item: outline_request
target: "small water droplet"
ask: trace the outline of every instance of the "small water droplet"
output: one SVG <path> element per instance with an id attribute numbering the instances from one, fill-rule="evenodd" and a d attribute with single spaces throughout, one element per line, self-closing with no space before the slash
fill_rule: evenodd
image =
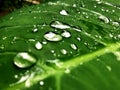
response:
<path id="1" fill-rule="evenodd" d="M 62 15 L 68 15 L 67 11 L 65 10 L 61 10 L 60 13 Z"/>
<path id="2" fill-rule="evenodd" d="M 55 53 L 55 51 L 53 50 L 51 50 L 51 53 Z"/>
<path id="3" fill-rule="evenodd" d="M 10 20 L 14 19 L 12 18 L 14 17 L 10 17 Z"/>
<path id="4" fill-rule="evenodd" d="M 35 28 L 34 27 L 33 32 L 38 32 L 38 30 L 39 29 Z"/>
<path id="5" fill-rule="evenodd" d="M 14 58 L 14 63 L 17 67 L 22 68 L 27 68 L 31 66 L 36 63 L 36 59 L 28 53 L 26 52 L 20 52 L 22 53 L 18 53 Z"/>
<path id="6" fill-rule="evenodd" d="M 119 25 L 119 23 L 117 22 L 112 22 L 112 26 L 113 25 L 118 27 Z"/>
<path id="7" fill-rule="evenodd" d="M 109 23 L 109 19 L 106 17 L 102 15 L 100 15 L 99 18 L 101 20 L 105 22 L 105 23 Z"/>
<path id="8" fill-rule="evenodd" d="M 63 54 L 67 54 L 67 51 L 64 49 L 62 49 L 61 52 Z"/>
<path id="9" fill-rule="evenodd" d="M 48 32 L 50 33 L 46 33 L 44 36 L 45 39 L 49 41 L 61 41 L 62 40 L 62 36 L 54 33 L 52 32 Z"/>
<path id="10" fill-rule="evenodd" d="M 45 41 L 41 42 L 44 44 L 47 44 L 47 42 Z"/>
<path id="11" fill-rule="evenodd" d="M 35 45 L 36 49 L 40 50 L 41 48 L 42 50 L 42 44 L 39 42 L 38 41 Z"/>
<path id="12" fill-rule="evenodd" d="M 72 37 L 71 36 L 70 32 L 66 31 L 64 31 L 61 35 L 66 38 Z"/>
<path id="13" fill-rule="evenodd" d="M 14 78 L 17 79 L 18 77 L 18 75 L 14 75 Z"/>
<path id="14" fill-rule="evenodd" d="M 58 21 L 54 21 L 51 23 L 51 27 L 57 28 L 60 29 L 66 29 L 70 28 L 70 26 L 62 23 Z"/>
<path id="15" fill-rule="evenodd" d="M 7 39 L 6 35 L 5 37 L 1 38 L 4 40 Z"/>
<path id="16" fill-rule="evenodd" d="M 110 66 L 106 66 L 106 68 L 109 70 L 107 71 L 111 71 L 111 67 Z"/>
<path id="17" fill-rule="evenodd" d="M 77 7 L 77 5 L 75 4 L 73 4 L 73 7 Z"/>
<path id="18" fill-rule="evenodd" d="M 72 44 L 70 45 L 72 49 L 77 50 L 77 46 L 74 44 Z"/>
<path id="19" fill-rule="evenodd" d="M 78 39 L 76 40 L 81 41 L 81 38 L 79 37 L 76 38 Z"/>
<path id="20" fill-rule="evenodd" d="M 44 85 L 44 81 L 40 81 L 39 83 L 41 86 Z"/>

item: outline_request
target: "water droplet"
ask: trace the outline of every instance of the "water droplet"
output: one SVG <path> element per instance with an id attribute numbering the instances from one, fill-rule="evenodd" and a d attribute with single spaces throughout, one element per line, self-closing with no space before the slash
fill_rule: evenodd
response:
<path id="1" fill-rule="evenodd" d="M 65 10 L 61 10 L 60 13 L 62 15 L 68 15 L 67 11 Z"/>
<path id="2" fill-rule="evenodd" d="M 40 81 L 39 83 L 41 86 L 44 85 L 44 81 Z"/>
<path id="3" fill-rule="evenodd" d="M 45 41 L 41 42 L 44 44 L 47 44 L 47 42 Z"/>
<path id="4" fill-rule="evenodd" d="M 61 52 L 63 54 L 67 54 L 67 51 L 64 49 L 62 49 Z"/>
<path id="5" fill-rule="evenodd" d="M 72 37 L 71 36 L 70 32 L 66 31 L 64 31 L 61 35 L 66 38 Z"/>
<path id="6" fill-rule="evenodd" d="M 37 32 L 38 30 L 39 29 L 35 28 L 34 27 L 33 32 Z"/>
<path id="7" fill-rule="evenodd" d="M 77 5 L 75 4 L 73 4 L 73 7 L 77 7 Z"/>
<path id="8" fill-rule="evenodd" d="M 18 77 L 18 75 L 14 75 L 14 78 L 17 79 Z"/>
<path id="9" fill-rule="evenodd" d="M 77 37 L 77 40 L 80 41 L 82 39 L 79 37 Z"/>
<path id="10" fill-rule="evenodd" d="M 111 71 L 111 67 L 110 66 L 106 66 L 106 68 L 109 70 L 107 71 Z"/>
<path id="11" fill-rule="evenodd" d="M 112 22 L 112 25 L 117 26 L 119 26 L 119 23 L 117 22 Z"/>
<path id="12" fill-rule="evenodd" d="M 12 18 L 14 17 L 10 17 L 10 20 L 14 19 Z"/>
<path id="13" fill-rule="evenodd" d="M 1 38 L 4 40 L 7 39 L 6 35 L 5 37 Z"/>
<path id="14" fill-rule="evenodd" d="M 54 33 L 52 32 L 48 32 L 50 33 L 46 33 L 44 36 L 45 39 L 49 41 L 61 41 L 62 40 L 62 36 Z"/>
<path id="15" fill-rule="evenodd" d="M 77 46 L 74 44 L 72 44 L 70 45 L 72 49 L 77 50 Z"/>
<path id="16" fill-rule="evenodd" d="M 17 67 L 22 68 L 27 68 L 31 66 L 36 63 L 36 59 L 28 53 L 24 52 L 20 52 L 22 53 L 18 53 L 14 58 L 14 63 Z"/>
<path id="17" fill-rule="evenodd" d="M 62 23 L 58 21 L 54 21 L 51 23 L 51 27 L 57 28 L 60 29 L 66 29 L 70 28 L 70 26 Z"/>
<path id="18" fill-rule="evenodd" d="M 109 19 L 106 17 L 102 15 L 98 17 L 100 18 L 99 19 L 105 22 L 105 23 L 109 23 Z"/>
<path id="19" fill-rule="evenodd" d="M 35 45 L 36 49 L 40 50 L 41 48 L 42 50 L 42 44 L 39 42 L 38 41 Z"/>

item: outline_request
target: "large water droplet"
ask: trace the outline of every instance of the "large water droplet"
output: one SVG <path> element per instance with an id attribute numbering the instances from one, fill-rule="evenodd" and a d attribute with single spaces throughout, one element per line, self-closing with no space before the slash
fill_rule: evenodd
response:
<path id="1" fill-rule="evenodd" d="M 52 32 L 48 32 L 50 33 L 46 33 L 44 36 L 45 39 L 49 41 L 61 41 L 62 40 L 62 36 L 54 33 Z"/>
<path id="2" fill-rule="evenodd" d="M 22 53 L 18 53 L 14 58 L 14 63 L 17 67 L 22 68 L 27 68 L 31 66 L 36 63 L 36 60 L 33 56 L 26 52 L 20 52 Z"/>
<path id="3" fill-rule="evenodd" d="M 42 44 L 39 42 L 38 41 L 35 45 L 36 49 L 40 50 L 41 48 L 42 50 Z"/>
<path id="4" fill-rule="evenodd" d="M 65 10 L 61 10 L 60 13 L 62 15 L 68 15 L 67 11 Z"/>
<path id="5" fill-rule="evenodd" d="M 64 31 L 61 35 L 66 38 L 72 37 L 71 36 L 70 32 L 66 31 Z"/>
<path id="6" fill-rule="evenodd" d="M 70 28 L 70 26 L 62 23 L 58 21 L 54 21 L 51 23 L 51 27 L 57 28 L 60 29 L 66 29 Z"/>
<path id="7" fill-rule="evenodd" d="M 100 15 L 99 18 L 101 20 L 105 22 L 105 23 L 109 23 L 109 19 L 106 17 L 102 15 Z"/>

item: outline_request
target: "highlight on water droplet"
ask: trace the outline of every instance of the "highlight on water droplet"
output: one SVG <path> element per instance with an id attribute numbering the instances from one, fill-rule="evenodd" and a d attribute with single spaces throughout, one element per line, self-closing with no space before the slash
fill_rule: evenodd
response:
<path id="1" fill-rule="evenodd" d="M 65 10 L 61 10 L 60 13 L 62 15 L 68 15 L 67 11 Z"/>
<path id="2" fill-rule="evenodd" d="M 34 57 L 28 53 L 26 52 L 21 52 L 17 54 L 14 58 L 14 63 L 17 67 L 22 68 L 27 68 L 31 66 L 36 63 L 36 61 L 35 57 Z"/>
<path id="3" fill-rule="evenodd" d="M 36 49 L 40 50 L 41 48 L 42 50 L 42 44 L 38 41 L 35 45 Z"/>
<path id="4" fill-rule="evenodd" d="M 65 31 L 60 35 L 62 36 L 66 38 L 72 37 L 71 36 L 70 32 L 66 31 Z"/>
<path id="5" fill-rule="evenodd" d="M 44 85 L 44 81 L 40 81 L 39 83 L 41 86 Z"/>
<path id="6" fill-rule="evenodd" d="M 62 40 L 62 36 L 52 32 L 49 32 L 45 34 L 44 37 L 46 40 L 51 41 L 61 41 Z"/>
<path id="7" fill-rule="evenodd" d="M 51 23 L 51 27 L 61 29 L 66 29 L 70 28 L 70 26 L 66 24 L 64 24 L 58 21 L 54 21 Z"/>

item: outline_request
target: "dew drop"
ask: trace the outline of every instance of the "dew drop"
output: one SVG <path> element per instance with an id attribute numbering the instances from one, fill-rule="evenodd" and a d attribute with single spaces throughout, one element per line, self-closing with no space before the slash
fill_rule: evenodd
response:
<path id="1" fill-rule="evenodd" d="M 54 21 L 51 23 L 51 27 L 57 28 L 60 29 L 66 29 L 70 28 L 70 26 L 62 23 L 58 21 Z"/>
<path id="2" fill-rule="evenodd" d="M 67 54 L 67 51 L 64 49 L 62 49 L 61 52 L 63 54 Z"/>
<path id="3" fill-rule="evenodd" d="M 62 36 L 54 33 L 52 32 L 48 32 L 50 33 L 46 33 L 44 36 L 45 39 L 49 41 L 61 41 L 62 40 Z"/>
<path id="4" fill-rule="evenodd" d="M 74 44 L 72 44 L 70 45 L 72 49 L 77 50 L 77 46 Z"/>
<path id="5" fill-rule="evenodd" d="M 110 66 L 106 66 L 106 68 L 109 70 L 107 71 L 111 71 L 111 67 Z"/>
<path id="6" fill-rule="evenodd" d="M 18 53 L 14 58 L 14 63 L 17 67 L 22 68 L 27 68 L 31 66 L 36 63 L 36 59 L 28 53 L 26 52 L 20 52 L 22 53 Z"/>
<path id="7" fill-rule="evenodd" d="M 42 44 L 39 42 L 38 41 L 35 45 L 36 49 L 40 50 L 41 48 L 42 50 Z"/>
<path id="8" fill-rule="evenodd" d="M 37 32 L 38 30 L 39 29 L 35 28 L 34 27 L 33 32 Z"/>
<path id="9" fill-rule="evenodd" d="M 65 10 L 61 10 L 60 13 L 62 15 L 68 15 L 67 11 Z"/>
<path id="10" fill-rule="evenodd" d="M 98 17 L 100 18 L 99 19 L 105 22 L 105 23 L 109 23 L 109 19 L 106 17 L 102 15 Z"/>
<path id="11" fill-rule="evenodd" d="M 41 86 L 44 85 L 44 81 L 40 81 L 39 83 Z"/>
<path id="12" fill-rule="evenodd" d="M 61 35 L 66 38 L 72 37 L 71 36 L 70 32 L 66 31 L 64 31 Z"/>
<path id="13" fill-rule="evenodd" d="M 112 22 L 112 25 L 117 26 L 119 26 L 119 23 L 117 22 Z"/>

